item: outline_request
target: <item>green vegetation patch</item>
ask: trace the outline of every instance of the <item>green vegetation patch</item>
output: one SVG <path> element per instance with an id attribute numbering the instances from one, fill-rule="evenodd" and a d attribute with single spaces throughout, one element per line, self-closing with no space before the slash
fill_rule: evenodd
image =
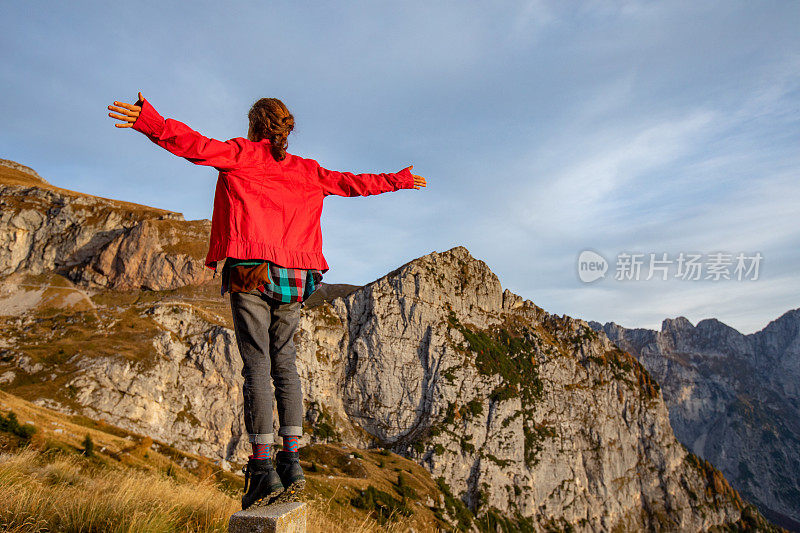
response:
<path id="1" fill-rule="evenodd" d="M 502 326 L 493 326 L 486 330 L 480 330 L 461 323 L 453 311 L 449 309 L 447 321 L 449 325 L 459 331 L 465 338 L 468 350 L 474 354 L 476 368 L 480 374 L 489 376 L 500 375 L 501 383 L 491 393 L 489 399 L 494 402 L 499 403 L 515 398 L 520 398 L 524 437 L 524 455 L 526 464 L 530 467 L 536 464 L 538 454 L 541 450 L 544 439 L 556 436 L 555 428 L 533 423 L 535 407 L 542 398 L 544 388 L 538 372 L 539 335 L 526 325 L 507 320 Z M 474 399 L 458 410 L 453 403 L 448 405 L 444 420 L 445 424 L 452 424 L 457 418 L 456 414 L 477 416 L 483 412 L 483 405 L 479 400 Z"/>
<path id="2" fill-rule="evenodd" d="M 310 404 L 310 408 L 320 413 L 312 427 L 312 436 L 314 440 L 318 442 L 341 442 L 341 433 L 336 430 L 336 425 L 334 420 L 328 409 L 322 404 L 313 400 Z"/>
<path id="3" fill-rule="evenodd" d="M 392 483 L 395 489 L 401 497 L 404 503 L 407 499 L 416 500 L 420 499 L 417 493 L 409 484 L 407 480 L 401 471 L 398 475 L 396 483 Z"/>
<path id="4" fill-rule="evenodd" d="M 355 478 L 366 479 L 368 476 L 368 472 L 363 463 L 363 456 L 357 457 L 357 453 L 352 453 L 331 445 L 323 444 L 314 444 L 300 448 L 300 459 L 314 464 L 317 470 L 330 475 L 337 475 Z"/>
<path id="5" fill-rule="evenodd" d="M 532 518 L 522 516 L 518 512 L 514 514 L 513 518 L 508 516 L 504 512 L 492 507 L 487 510 L 480 518 L 476 519 L 476 525 L 481 532 L 492 533 L 498 532 L 507 533 L 534 533 L 537 529 Z"/>
<path id="6" fill-rule="evenodd" d="M 452 490 L 443 478 L 441 477 L 436 479 L 436 483 L 444 498 L 445 508 L 447 512 L 456 522 L 457 528 L 462 531 L 470 531 L 474 519 L 474 515 L 464 503 L 463 501 L 453 495 Z"/>
<path id="7" fill-rule="evenodd" d="M 373 485 L 369 485 L 367 489 L 363 490 L 355 497 L 351 499 L 351 504 L 356 508 L 368 511 L 372 515 L 383 525 L 396 520 L 402 516 L 410 516 L 414 512 L 401 500 L 396 499 L 388 493 L 375 488 Z"/>
<path id="8" fill-rule="evenodd" d="M 532 331 L 526 326 L 521 326 L 521 331 L 515 331 L 509 323 L 507 328 L 494 326 L 488 330 L 477 330 L 460 323 L 452 309 L 448 314 L 448 323 L 463 335 L 471 352 L 475 353 L 475 363 L 479 373 L 486 375 L 501 375 L 503 383 L 494 394 L 506 399 L 520 395 L 524 403 L 533 404 L 541 398 L 543 387 L 538 375 L 536 354 L 539 348 Z"/>
<path id="9" fill-rule="evenodd" d="M 82 443 L 83 447 L 83 451 L 82 452 L 84 456 L 90 457 L 94 457 L 94 443 L 91 438 L 90 434 L 87 433 Z"/>
<path id="10" fill-rule="evenodd" d="M 640 395 L 644 399 L 654 399 L 658 396 L 660 389 L 659 385 L 650 375 L 641 363 L 631 355 L 614 345 L 614 348 L 599 355 L 588 356 L 587 360 L 601 366 L 609 368 L 616 379 L 622 381 L 639 390 Z M 632 372 L 633 374 L 633 379 L 630 378 Z"/>

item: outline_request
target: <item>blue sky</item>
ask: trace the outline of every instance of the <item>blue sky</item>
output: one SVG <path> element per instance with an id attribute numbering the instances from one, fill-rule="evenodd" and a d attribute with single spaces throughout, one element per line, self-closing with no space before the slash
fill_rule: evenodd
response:
<path id="1" fill-rule="evenodd" d="M 114 129 L 104 107 L 114 100 L 134 100 L 139 89 L 165 117 L 178 119 L 210 137 L 222 139 L 246 135 L 246 111 L 260 96 L 280 97 L 297 118 L 288 151 L 318 160 L 326 168 L 356 172 L 392 172 L 410 165 L 428 180 L 428 187 L 364 198 L 328 198 L 323 216 L 324 251 L 331 267 L 325 282 L 366 284 L 412 258 L 461 245 L 490 266 L 504 286 L 551 312 L 632 327 L 659 327 L 663 318 L 684 315 L 693 322 L 712 316 L 744 332 L 753 332 L 800 303 L 800 16 L 799 2 L 352 2 L 143 2 L 133 4 L 102 2 L 7 2 L 0 10 L 0 45 L 4 66 L 0 73 L 0 156 L 29 165 L 57 186 L 183 212 L 187 219 L 210 218 L 216 173 L 167 154 L 135 131 Z M 762 253 L 758 280 L 616 280 L 612 274 L 619 253 L 707 253 Z M 611 263 L 606 278 L 587 284 L 577 278 L 577 256 L 586 248 L 600 253 Z"/>

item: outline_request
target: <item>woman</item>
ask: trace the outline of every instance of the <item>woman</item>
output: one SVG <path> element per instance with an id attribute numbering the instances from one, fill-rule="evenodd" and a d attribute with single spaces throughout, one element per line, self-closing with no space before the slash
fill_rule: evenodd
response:
<path id="1" fill-rule="evenodd" d="M 398 173 L 355 174 L 324 169 L 316 161 L 287 153 L 287 138 L 294 127 L 294 118 L 280 99 L 262 98 L 250 108 L 248 138 L 236 138 L 223 142 L 203 136 L 180 121 L 164 119 L 140 93 L 135 104 L 116 102 L 108 108 L 117 128 L 134 128 L 163 148 L 194 163 L 215 167 L 219 172 L 215 195 L 209 249 L 204 265 L 217 271 L 217 262 L 224 259 L 221 293 L 229 292 L 237 345 L 243 360 L 245 426 L 253 451 L 245 468 L 245 491 L 241 508 L 287 500 L 305 487 L 305 480 L 299 464 L 298 440 L 302 433 L 303 408 L 300 381 L 295 364 L 296 352 L 293 340 L 303 302 L 315 290 L 328 267 L 322 252 L 320 217 L 325 196 L 365 196 L 426 186 L 425 178 L 410 173 L 411 165 Z M 275 467 L 272 462 L 273 424 L 272 416 L 273 396 L 277 401 L 282 449 L 277 454 Z"/>

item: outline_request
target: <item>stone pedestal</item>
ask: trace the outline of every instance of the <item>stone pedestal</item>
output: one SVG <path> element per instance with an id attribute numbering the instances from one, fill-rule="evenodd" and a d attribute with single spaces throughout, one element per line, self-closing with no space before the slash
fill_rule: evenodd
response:
<path id="1" fill-rule="evenodd" d="M 306 533 L 307 505 L 303 502 L 290 502 L 249 509 L 237 512 L 229 520 L 229 533 Z"/>

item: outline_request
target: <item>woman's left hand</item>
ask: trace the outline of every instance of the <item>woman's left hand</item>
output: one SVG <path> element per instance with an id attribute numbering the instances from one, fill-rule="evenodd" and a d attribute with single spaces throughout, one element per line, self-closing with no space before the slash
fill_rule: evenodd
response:
<path id="1" fill-rule="evenodd" d="M 428 184 L 427 183 L 425 178 L 421 176 L 412 174 L 412 175 L 414 179 L 414 183 L 413 188 L 416 189 L 421 189 L 419 188 L 424 187 Z M 413 167 L 413 165 L 412 165 L 408 167 L 410 172 Z"/>
<path id="2" fill-rule="evenodd" d="M 139 116 L 141 109 L 141 105 L 139 105 L 145 101 L 140 91 L 138 95 L 139 100 L 135 104 L 131 104 L 115 101 L 113 105 L 109 105 L 107 109 L 118 112 L 116 113 L 109 113 L 109 117 L 122 121 L 122 123 L 116 123 L 115 126 L 119 128 L 128 128 L 133 126 Z"/>

